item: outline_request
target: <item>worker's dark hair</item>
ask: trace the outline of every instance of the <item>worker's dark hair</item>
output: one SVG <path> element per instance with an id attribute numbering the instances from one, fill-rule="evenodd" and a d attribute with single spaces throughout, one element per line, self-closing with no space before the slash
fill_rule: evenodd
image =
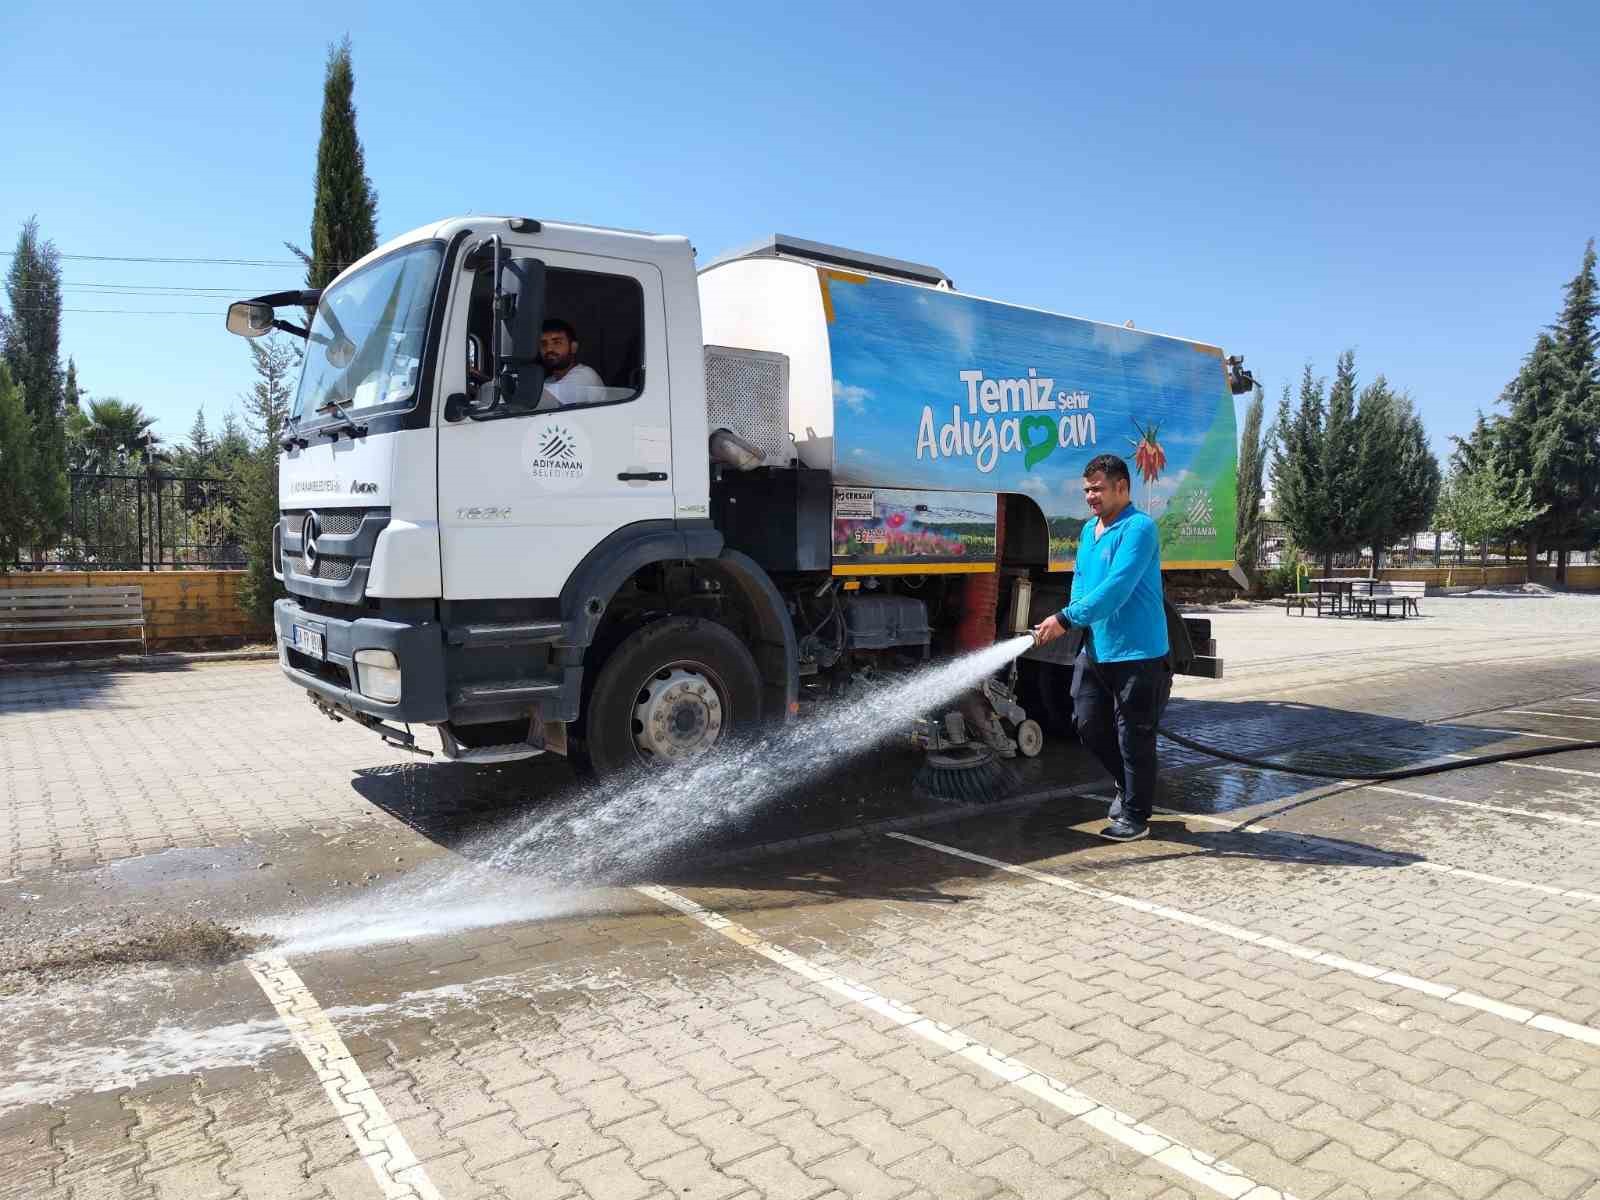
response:
<path id="1" fill-rule="evenodd" d="M 543 333 L 561 332 L 565 334 L 569 340 L 578 341 L 578 334 L 571 324 L 561 318 L 548 318 L 543 321 L 542 328 Z"/>
<path id="2" fill-rule="evenodd" d="M 1108 483 L 1120 480 L 1131 484 L 1131 477 L 1126 461 L 1117 455 L 1106 452 L 1095 457 L 1088 462 L 1083 471 L 1084 478 L 1098 473 L 1104 475 Z"/>

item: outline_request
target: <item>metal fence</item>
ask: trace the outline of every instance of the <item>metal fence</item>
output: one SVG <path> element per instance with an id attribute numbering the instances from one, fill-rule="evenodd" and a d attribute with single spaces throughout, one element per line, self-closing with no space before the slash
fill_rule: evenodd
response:
<path id="1" fill-rule="evenodd" d="M 246 564 L 237 491 L 231 480 L 156 474 L 104 474 L 73 472 L 69 473 L 70 501 L 66 528 L 56 546 L 26 549 L 18 555 L 17 566 L 23 569 L 69 568 L 76 570 L 154 570 L 181 568 L 243 568 Z"/>
<path id="2" fill-rule="evenodd" d="M 1521 566 L 1527 561 L 1523 543 L 1495 541 L 1486 547 L 1478 544 L 1460 545 L 1452 533 L 1439 531 L 1416 533 L 1412 538 L 1384 550 L 1384 565 L 1394 567 L 1437 567 L 1489 565 Z M 1284 521 L 1263 519 L 1258 568 L 1280 566 L 1292 548 L 1292 539 Z M 1371 565 L 1371 548 L 1334 554 L 1334 565 L 1337 569 Z M 1585 565 L 1599 558 L 1594 552 L 1573 551 L 1567 556 L 1570 565 Z M 1554 565 L 1554 551 L 1539 555 L 1540 565 Z M 1320 567 L 1323 558 L 1302 553 L 1301 557 Z"/>

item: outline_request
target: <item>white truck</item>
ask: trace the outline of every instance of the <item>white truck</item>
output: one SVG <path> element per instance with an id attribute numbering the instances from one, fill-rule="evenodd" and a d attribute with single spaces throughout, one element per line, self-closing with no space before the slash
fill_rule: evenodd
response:
<path id="1" fill-rule="evenodd" d="M 859 673 L 989 644 L 1062 604 L 1084 509 L 1078 488 L 1084 462 L 1107 449 L 1134 459 L 1136 502 L 1158 515 L 1168 570 L 1232 567 L 1235 441 L 1232 396 L 1250 388 L 1248 372 L 1212 346 L 965 296 L 936 268 L 778 236 L 699 269 L 687 239 L 516 218 L 464 217 L 408 232 L 352 265 L 321 292 L 284 292 L 232 304 L 227 328 L 250 338 L 282 329 L 304 339 L 305 362 L 283 435 L 275 570 L 290 595 L 275 604 L 281 670 L 325 712 L 421 753 L 414 726 L 434 726 L 446 759 L 488 763 L 558 752 L 606 772 L 694 757 L 736 731 L 795 716 L 803 700 L 845 690 Z M 1020 695 L 1048 730 L 1067 722 L 1066 652 L 1060 643 L 1029 654 Z M 1003 694 L 973 736 L 1014 749 L 1024 710 Z M 1177 625 L 1186 670 L 1221 672 L 1205 622 Z M 1037 729 L 1021 731 L 1024 752 L 1037 752 Z"/>

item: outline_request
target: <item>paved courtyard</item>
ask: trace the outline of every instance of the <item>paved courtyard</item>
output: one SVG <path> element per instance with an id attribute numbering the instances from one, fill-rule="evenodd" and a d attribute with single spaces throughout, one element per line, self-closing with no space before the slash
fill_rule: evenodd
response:
<path id="1" fill-rule="evenodd" d="M 1600 753 L 1589 749 L 1374 786 L 1224 765 L 1172 745 L 1152 838 L 1124 847 L 1096 839 L 1106 793 L 1076 746 L 1054 746 L 1027 770 L 1017 798 L 979 811 L 940 811 L 910 798 L 911 756 L 894 749 L 804 782 L 752 811 L 725 799 L 725 829 L 640 860 L 628 848 L 656 832 L 606 825 L 604 797 L 588 797 L 584 845 L 558 846 L 540 832 L 576 784 L 559 762 L 478 772 L 407 758 L 351 725 L 326 721 L 265 662 L 0 676 L 0 1197 L 39 1198 L 527 1198 L 984 1197 L 1600 1197 Z M 1233 606 L 1211 613 L 1228 678 L 1181 681 L 1167 724 L 1200 740 L 1334 774 L 1600 739 L 1600 598 L 1523 595 L 1424 600 L 1421 621 L 1336 621 Z"/>

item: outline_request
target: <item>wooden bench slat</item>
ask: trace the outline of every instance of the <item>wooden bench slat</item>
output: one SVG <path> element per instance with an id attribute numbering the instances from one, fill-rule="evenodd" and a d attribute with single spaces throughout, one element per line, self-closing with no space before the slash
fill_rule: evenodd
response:
<path id="1" fill-rule="evenodd" d="M 141 637 L 129 637 L 127 638 L 107 638 L 79 639 L 68 641 L 59 640 L 44 642 L 11 642 L 0 644 L 0 650 L 24 648 L 62 647 L 108 644 L 126 644 L 137 643 L 143 645 L 145 640 Z"/>
<path id="2" fill-rule="evenodd" d="M 24 601 L 10 601 L 0 600 L 0 610 L 10 610 L 23 611 L 35 609 L 54 609 L 71 610 L 101 608 L 124 609 L 142 608 L 142 602 L 136 598 L 124 598 L 115 597 L 100 599 L 86 599 L 74 601 L 59 599 L 44 599 Z"/>
<path id="3" fill-rule="evenodd" d="M 0 621 L 0 634 L 31 634 L 36 629 L 131 629 L 135 626 L 145 626 L 143 621 Z"/>
<path id="4" fill-rule="evenodd" d="M 107 596 L 130 597 L 142 595 L 142 586 L 107 586 L 103 587 L 69 588 L 34 588 L 0 589 L 0 599 L 25 598 L 66 598 L 102 595 Z"/>

